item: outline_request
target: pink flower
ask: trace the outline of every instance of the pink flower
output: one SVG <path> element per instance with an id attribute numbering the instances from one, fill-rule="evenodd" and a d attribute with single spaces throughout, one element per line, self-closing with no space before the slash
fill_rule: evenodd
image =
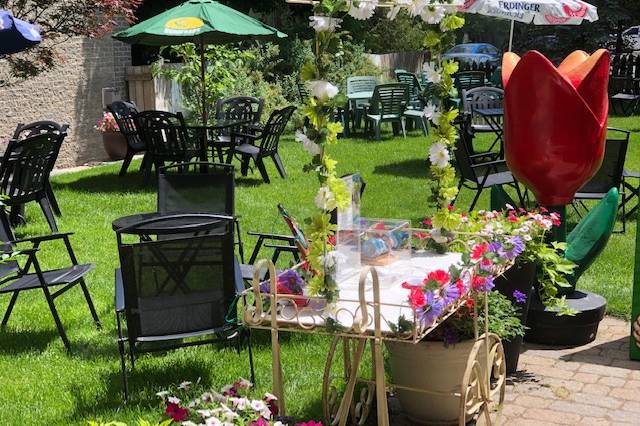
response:
<path id="1" fill-rule="evenodd" d="M 312 420 L 307 422 L 301 423 L 297 423 L 296 426 L 323 426 L 321 422 L 317 422 Z"/>
<path id="2" fill-rule="evenodd" d="M 488 243 L 482 243 L 474 246 L 472 250 L 471 257 L 472 260 L 480 260 L 483 256 L 488 250 Z"/>
<path id="3" fill-rule="evenodd" d="M 417 288 L 412 288 L 409 297 L 409 301 L 411 305 L 414 309 L 417 308 L 423 307 L 425 305 L 426 301 L 423 291 Z"/>
<path id="4" fill-rule="evenodd" d="M 164 413 L 169 416 L 175 422 L 181 422 L 187 419 L 188 415 L 188 410 L 179 406 L 179 405 L 173 403 L 169 403 Z"/>

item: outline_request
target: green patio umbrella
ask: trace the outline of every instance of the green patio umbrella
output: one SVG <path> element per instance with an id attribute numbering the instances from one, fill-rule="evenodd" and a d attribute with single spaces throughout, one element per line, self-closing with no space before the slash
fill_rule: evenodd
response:
<path id="1" fill-rule="evenodd" d="M 203 125 L 207 120 L 205 89 L 205 44 L 223 44 L 248 40 L 256 40 L 267 41 L 287 37 L 284 33 L 236 10 L 212 0 L 189 0 L 184 3 L 117 33 L 112 36 L 116 39 L 131 44 L 140 44 L 154 46 L 165 46 L 192 43 L 199 45 L 201 58 L 201 76 L 203 88 L 202 93 Z"/>

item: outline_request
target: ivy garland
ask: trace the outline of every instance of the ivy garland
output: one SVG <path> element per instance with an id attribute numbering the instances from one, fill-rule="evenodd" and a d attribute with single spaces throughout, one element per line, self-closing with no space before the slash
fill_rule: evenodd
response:
<path id="1" fill-rule="evenodd" d="M 308 127 L 296 132 L 296 138 L 312 156 L 311 161 L 303 167 L 306 172 L 316 172 L 320 186 L 314 201 L 318 210 L 305 221 L 305 231 L 311 242 L 307 260 L 314 273 L 308 285 L 309 293 L 314 296 L 323 296 L 330 304 L 338 298 L 338 289 L 334 277 L 336 254 L 330 245 L 336 230 L 334 225 L 330 224 L 330 214 L 333 209 L 347 207 L 350 200 L 346 185 L 336 174 L 336 161 L 326 153 L 326 146 L 336 144 L 343 129 L 341 123 L 336 120 L 335 112 L 346 104 L 347 99 L 326 77 L 329 65 L 340 48 L 342 32 L 338 31 L 343 18 L 347 14 L 358 20 L 370 19 L 378 7 L 388 8 L 387 19 L 394 19 L 402 9 L 412 17 L 419 17 L 430 26 L 424 45 L 430 50 L 432 61 L 425 68 L 432 90 L 433 101 L 429 102 L 424 112 L 433 124 L 435 140 L 429 151 L 430 169 L 433 179 L 430 201 L 434 202 L 439 208 L 433 219 L 434 229 L 454 229 L 460 217 L 449 210 L 449 205 L 458 193 L 455 178 L 455 171 L 450 162 L 451 155 L 457 136 L 453 123 L 458 115 L 458 110 L 448 103 L 448 99 L 456 96 L 453 78 L 459 67 L 453 60 L 441 60 L 442 51 L 455 41 L 453 31 L 464 26 L 464 19 L 456 14 L 457 5 L 452 4 L 457 0 L 393 0 L 389 1 L 367 0 L 321 0 L 314 3 L 314 16 L 310 16 L 310 26 L 315 29 L 314 50 L 314 59 L 302 67 L 300 75 L 310 94 L 304 107 L 304 114 L 308 120 Z"/>

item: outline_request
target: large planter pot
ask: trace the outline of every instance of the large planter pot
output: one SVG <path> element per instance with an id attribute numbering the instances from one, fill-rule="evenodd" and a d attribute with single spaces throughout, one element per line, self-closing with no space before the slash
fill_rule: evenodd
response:
<path id="1" fill-rule="evenodd" d="M 522 324 L 526 324 L 528 314 L 530 305 L 530 301 L 536 277 L 536 264 L 532 263 L 521 263 L 519 262 L 509 269 L 501 276 L 494 281 L 495 285 L 495 289 L 508 298 L 513 303 L 520 308 L 519 317 Z M 522 336 L 517 336 L 509 341 L 503 340 L 503 345 L 505 350 L 506 366 L 507 374 L 511 374 L 516 372 L 522 343 Z M 516 290 L 526 295 L 527 298 L 525 304 L 518 304 L 515 297 L 513 295 Z"/>
<path id="2" fill-rule="evenodd" d="M 469 357 L 475 342 L 473 339 L 445 347 L 442 341 L 432 342 L 422 342 L 416 345 L 396 342 L 387 342 L 393 383 L 397 385 L 437 392 L 446 393 L 459 392 Z M 410 391 L 398 388 L 397 392 L 399 401 L 405 413 L 412 421 L 420 424 L 457 425 L 460 411 L 460 398 L 452 395 L 437 395 L 430 393 Z"/>
<path id="3" fill-rule="evenodd" d="M 103 132 L 102 136 L 104 148 L 110 160 L 116 161 L 117 160 L 121 160 L 125 158 L 127 151 L 127 142 L 124 136 L 119 132 Z"/>

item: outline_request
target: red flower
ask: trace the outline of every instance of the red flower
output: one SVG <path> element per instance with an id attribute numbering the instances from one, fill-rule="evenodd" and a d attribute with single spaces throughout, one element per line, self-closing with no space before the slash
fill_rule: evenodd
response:
<path id="1" fill-rule="evenodd" d="M 425 284 L 431 281 L 436 281 L 442 285 L 448 284 L 450 281 L 450 276 L 446 271 L 442 270 L 437 270 L 429 273 L 427 277 L 426 282 Z"/>
<path id="2" fill-rule="evenodd" d="M 431 236 L 427 233 L 421 232 L 415 232 L 413 235 L 418 239 L 422 240 L 425 239 L 429 238 Z"/>
<path id="3" fill-rule="evenodd" d="M 474 303 L 475 305 L 474 299 L 470 298 L 466 300 L 465 304 L 468 310 L 468 312 L 472 312 L 473 311 Z"/>
<path id="4" fill-rule="evenodd" d="M 250 422 L 249 425 L 250 426 L 269 426 L 269 422 L 264 419 L 264 418 L 261 417 L 256 420 Z"/>
<path id="5" fill-rule="evenodd" d="M 385 224 L 381 222 L 380 222 L 375 225 L 374 225 L 373 229 L 377 230 L 381 230 L 384 231 L 385 229 Z"/>
<path id="6" fill-rule="evenodd" d="M 461 296 L 465 291 L 465 287 L 463 281 L 460 279 L 458 279 L 455 284 Z"/>
<path id="7" fill-rule="evenodd" d="M 484 254 L 488 251 L 489 246 L 488 243 L 482 243 L 474 246 L 472 250 L 471 257 L 474 260 L 478 260 L 482 258 Z"/>
<path id="8" fill-rule="evenodd" d="M 296 426 L 323 426 L 322 423 L 311 420 L 311 421 L 306 422 L 302 423 L 297 423 Z"/>
<path id="9" fill-rule="evenodd" d="M 263 399 L 264 401 L 267 405 L 271 413 L 272 418 L 274 418 L 278 416 L 279 411 L 276 399 L 267 397 L 265 396 Z"/>
<path id="10" fill-rule="evenodd" d="M 170 402 L 165 411 L 165 414 L 172 418 L 173 422 L 181 422 L 187 419 L 188 415 L 188 410 L 179 406 L 179 405 Z"/>
<path id="11" fill-rule="evenodd" d="M 429 227 L 433 226 L 432 225 L 432 220 L 429 218 L 424 218 L 422 222 L 423 225 Z"/>
<path id="12" fill-rule="evenodd" d="M 410 293 L 409 300 L 410 303 L 413 308 L 419 308 L 424 306 L 426 302 L 425 297 L 423 291 L 417 288 L 413 288 Z"/>
<path id="13" fill-rule="evenodd" d="M 452 205 L 448 205 L 447 207 L 450 212 L 453 212 L 455 209 L 456 208 Z"/>
<path id="14" fill-rule="evenodd" d="M 328 238 L 328 242 L 330 246 L 335 247 L 336 243 L 336 239 L 335 235 L 330 235 Z"/>
<path id="15" fill-rule="evenodd" d="M 418 289 L 422 287 L 421 285 L 417 285 L 409 284 L 411 283 L 405 281 L 401 284 L 402 288 L 411 290 L 414 289 Z"/>
<path id="16" fill-rule="evenodd" d="M 504 55 L 502 72 L 505 91 L 504 103 L 505 153 L 507 163 L 515 178 L 533 191 L 539 203 L 548 206 L 564 205 L 571 202 L 577 190 L 595 174 L 601 165 L 604 153 L 609 103 L 607 90 L 609 74 L 610 58 L 608 51 L 601 49 L 590 56 L 584 52 L 577 51 L 568 56 L 557 68 L 538 51 L 529 51 L 521 58 L 510 52 Z"/>
<path id="17" fill-rule="evenodd" d="M 509 215 L 507 219 L 509 220 L 507 221 L 514 223 L 514 222 L 518 222 L 518 218 L 517 217 L 513 215 Z"/>

